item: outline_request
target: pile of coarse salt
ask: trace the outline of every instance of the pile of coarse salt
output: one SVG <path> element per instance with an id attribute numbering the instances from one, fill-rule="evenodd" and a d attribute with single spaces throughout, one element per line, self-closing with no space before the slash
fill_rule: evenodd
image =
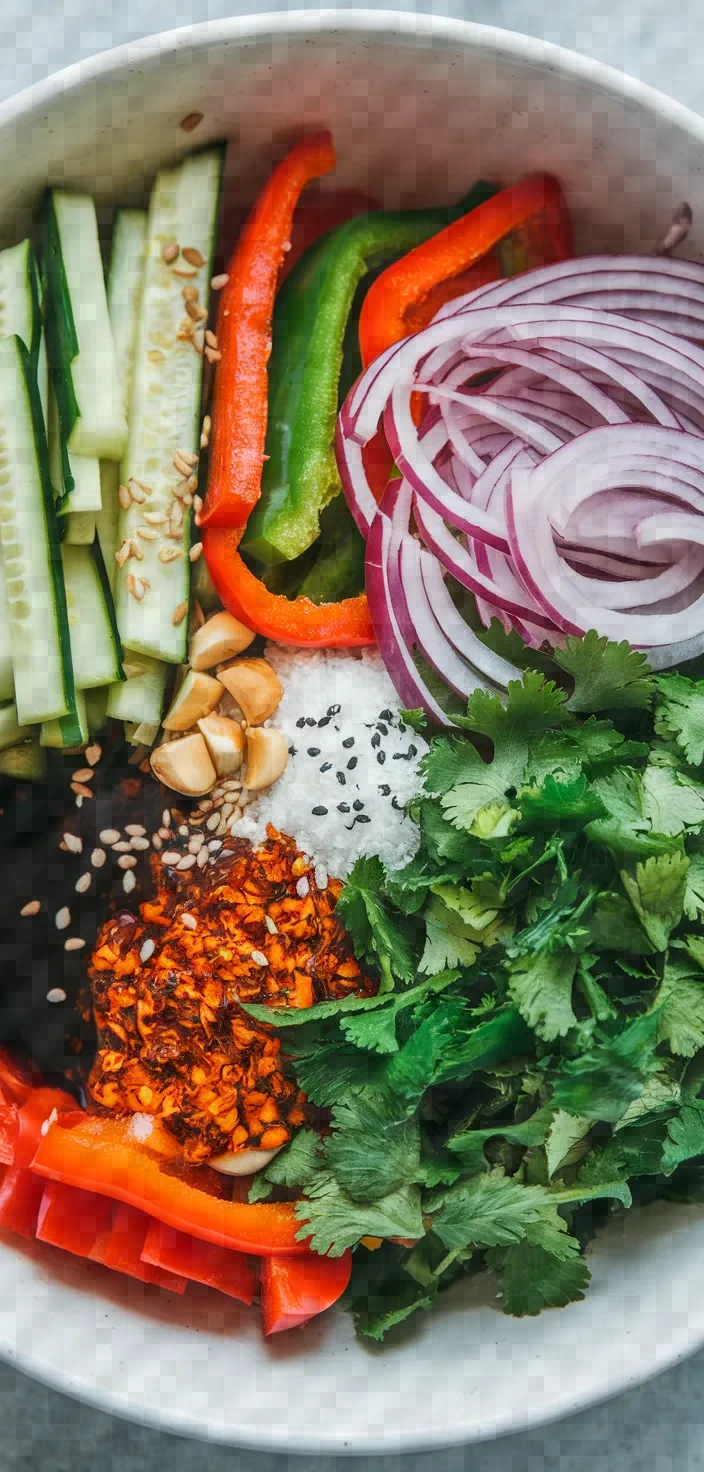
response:
<path id="1" fill-rule="evenodd" d="M 418 850 L 418 828 L 402 809 L 419 786 L 418 766 L 428 744 L 400 719 L 398 699 L 377 649 L 351 651 L 295 649 L 269 644 L 265 655 L 278 674 L 285 692 L 271 724 L 283 731 L 289 743 L 289 760 L 285 772 L 275 785 L 253 800 L 232 832 L 255 843 L 265 838 L 267 823 L 294 838 L 299 848 L 332 877 L 346 878 L 358 856 L 377 854 L 389 869 L 399 868 Z"/>

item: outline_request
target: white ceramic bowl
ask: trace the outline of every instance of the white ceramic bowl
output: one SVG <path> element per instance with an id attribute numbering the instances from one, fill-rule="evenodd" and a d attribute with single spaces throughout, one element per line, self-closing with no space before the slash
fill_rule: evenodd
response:
<path id="1" fill-rule="evenodd" d="M 205 24 L 137 42 L 66 70 L 0 106 L 0 240 L 4 245 L 25 234 L 46 181 L 87 188 L 105 203 L 139 201 L 157 167 L 209 139 L 231 138 L 227 186 L 234 199 L 249 201 L 271 164 L 304 127 L 330 125 L 336 138 L 340 185 L 365 185 L 388 206 L 441 202 L 459 196 L 479 174 L 507 182 L 536 167 L 557 173 L 566 188 L 581 250 L 650 250 L 680 199 L 690 201 L 696 223 L 687 252 L 701 256 L 704 246 L 704 124 L 688 110 L 613 71 L 540 42 L 491 28 L 419 16 L 360 11 L 279 14 Z M 479 1440 L 548 1420 L 644 1379 L 697 1347 L 704 1339 L 704 1215 L 693 1209 L 656 1207 L 608 1229 L 589 1253 L 593 1282 L 585 1303 L 518 1322 L 501 1315 L 484 1280 L 447 1295 L 441 1308 L 395 1349 L 367 1349 L 355 1343 L 348 1317 L 338 1314 L 265 1344 L 255 1314 L 202 1289 L 180 1300 L 47 1249 L 0 1241 L 0 1353 L 29 1373 L 99 1406 L 176 1431 L 258 1448 L 338 1452 L 392 1451 Z M 180 131 L 179 120 L 197 110 L 205 115 L 195 134 Z"/>

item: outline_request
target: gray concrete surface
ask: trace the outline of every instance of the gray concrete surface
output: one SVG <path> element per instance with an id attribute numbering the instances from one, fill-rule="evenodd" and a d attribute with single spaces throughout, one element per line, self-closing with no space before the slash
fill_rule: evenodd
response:
<path id="1" fill-rule="evenodd" d="M 578 1472 L 703 1472 L 704 1457 L 704 1351 L 650 1384 L 550 1427 L 474 1449 L 400 1457 L 340 1459 L 260 1455 L 190 1442 L 123 1422 L 77 1404 L 0 1365 L 0 1472 L 178 1472 L 248 1472 L 348 1472 Z M 466 18 L 532 34 L 581 51 L 656 85 L 696 110 L 704 112 L 704 45 L 701 4 L 691 0 L 547 0 L 430 0 L 415 5 L 387 0 L 383 9 L 402 8 Z M 252 0 L 241 5 L 225 0 L 119 0 L 0 0 L 0 97 L 4 97 L 59 68 L 99 50 L 169 27 L 239 13 L 285 8 L 281 0 Z"/>

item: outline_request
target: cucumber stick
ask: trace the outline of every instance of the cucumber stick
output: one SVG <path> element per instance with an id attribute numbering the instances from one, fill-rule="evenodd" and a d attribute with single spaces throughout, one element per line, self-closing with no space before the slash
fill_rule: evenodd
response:
<path id="1" fill-rule="evenodd" d="M 47 343 L 51 373 L 56 393 L 61 440 L 65 490 L 72 490 L 71 454 L 120 460 L 126 444 L 127 428 L 112 339 L 94 203 L 89 196 L 54 190 L 47 193 L 45 213 L 47 292 Z"/>
<path id="2" fill-rule="evenodd" d="M 43 419 L 35 372 L 21 340 L 15 335 L 0 342 L 0 539 L 4 559 L 17 712 L 21 725 L 70 715 L 76 707 L 65 594 Z"/>
<path id="3" fill-rule="evenodd" d="M 134 209 L 122 209 L 117 212 L 113 231 L 107 287 L 108 310 L 112 331 L 118 378 L 122 388 L 125 408 L 129 406 L 143 284 L 147 223 L 147 211 Z M 116 461 L 102 460 L 100 467 L 101 493 L 101 509 L 96 519 L 96 528 L 112 588 L 115 580 L 116 565 L 114 559 L 117 547 L 120 471 Z"/>
<path id="4" fill-rule="evenodd" d="M 145 723 L 151 725 L 160 723 L 162 714 L 167 673 L 167 667 L 163 661 L 126 650 L 124 661 L 125 681 L 112 685 L 109 692 L 107 713 L 110 717 L 137 724 Z"/>
<path id="5" fill-rule="evenodd" d="M 0 750 L 4 750 L 19 743 L 32 736 L 31 728 L 19 725 L 15 703 L 12 703 L 0 707 Z"/>
<path id="6" fill-rule="evenodd" d="M 78 690 L 96 688 L 123 679 L 119 638 L 114 620 L 111 616 L 112 602 L 108 589 L 106 598 L 107 576 L 99 548 L 69 544 L 64 541 L 61 547 L 75 685 Z"/>
<path id="7" fill-rule="evenodd" d="M 89 739 L 89 729 L 85 696 L 82 691 L 76 690 L 75 695 L 75 710 L 65 718 L 43 721 L 40 731 L 40 746 L 61 749 L 72 749 L 85 744 Z"/>
<path id="8" fill-rule="evenodd" d="M 186 655 L 189 572 L 190 509 L 184 502 L 186 479 L 173 462 L 178 451 L 196 452 L 198 447 L 202 365 L 202 320 L 199 340 L 185 302 L 207 309 L 223 155 L 220 148 L 195 154 L 175 168 L 159 173 L 151 195 L 144 281 L 129 416 L 129 442 L 122 468 L 123 481 L 135 480 L 146 490 L 147 500 L 120 512 L 119 539 L 137 548 L 118 571 L 115 587 L 118 623 L 124 647 L 178 665 Z M 157 525 L 158 537 L 139 539 L 147 517 L 164 517 Z M 163 262 L 163 247 L 180 243 L 182 253 L 170 265 Z"/>

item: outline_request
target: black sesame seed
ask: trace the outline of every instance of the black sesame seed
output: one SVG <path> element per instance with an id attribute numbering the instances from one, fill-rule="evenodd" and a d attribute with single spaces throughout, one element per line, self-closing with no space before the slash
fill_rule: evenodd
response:
<path id="1" fill-rule="evenodd" d="M 371 739 L 371 744 L 372 748 L 376 748 L 380 746 L 381 742 L 381 736 L 376 732 Z"/>
<path id="2" fill-rule="evenodd" d="M 294 757 L 297 753 L 295 746 L 291 745 L 288 749 L 289 755 Z"/>
<path id="3" fill-rule="evenodd" d="M 305 718 L 302 717 L 297 720 L 296 724 L 297 728 L 302 729 L 305 725 Z"/>
<path id="4" fill-rule="evenodd" d="M 305 718 L 305 724 L 309 727 L 315 727 L 317 723 L 314 718 Z"/>
<path id="5" fill-rule="evenodd" d="M 354 744 L 354 737 L 349 737 L 344 739 L 342 743 L 343 748 L 351 748 Z"/>
<path id="6" fill-rule="evenodd" d="M 328 809 L 323 806 L 317 806 L 312 809 L 312 815 L 317 816 L 324 816 L 328 814 Z"/>
<path id="7" fill-rule="evenodd" d="M 386 758 L 386 754 L 383 750 L 377 751 L 377 762 L 382 766 L 385 762 Z"/>
<path id="8" fill-rule="evenodd" d="M 379 720 L 390 721 L 393 719 L 393 714 L 391 710 L 385 709 L 380 712 Z"/>
<path id="9" fill-rule="evenodd" d="M 381 784 L 378 789 L 384 797 L 388 797 L 391 793 L 391 787 L 387 784 Z"/>
<path id="10" fill-rule="evenodd" d="M 398 729 L 401 734 L 405 733 L 406 729 L 407 729 L 406 725 L 403 721 L 399 721 Z"/>
<path id="11" fill-rule="evenodd" d="M 319 729 L 326 727 L 330 723 L 331 717 L 327 715 L 319 720 L 317 724 Z"/>
<path id="12" fill-rule="evenodd" d="M 307 754 L 312 757 L 317 757 L 320 753 L 320 748 L 315 747 L 311 747 L 307 749 Z"/>
<path id="13" fill-rule="evenodd" d="M 332 768 L 332 762 L 326 762 L 321 765 L 320 770 L 321 773 L 324 773 L 328 771 Z"/>
<path id="14" fill-rule="evenodd" d="M 349 813 L 350 809 L 349 805 L 343 802 L 343 803 L 338 804 L 337 811 L 344 813 Z"/>
<path id="15" fill-rule="evenodd" d="M 414 745 L 410 745 L 408 750 L 408 754 L 411 758 L 417 756 L 417 749 Z"/>
<path id="16" fill-rule="evenodd" d="M 378 731 L 384 736 L 388 736 L 388 726 L 382 722 L 378 722 L 377 727 Z"/>
<path id="17" fill-rule="evenodd" d="M 347 770 L 350 771 L 355 769 L 359 758 L 355 757 L 350 758 L 347 764 Z"/>
<path id="18" fill-rule="evenodd" d="M 367 824 L 371 822 L 371 818 L 367 815 L 363 813 L 359 813 L 357 816 L 356 821 L 361 824 Z"/>
<path id="19" fill-rule="evenodd" d="M 346 778 L 344 772 L 339 771 L 335 774 L 340 785 L 346 785 Z"/>
<path id="20" fill-rule="evenodd" d="M 398 801 L 395 795 L 392 799 L 392 807 L 397 811 L 403 811 L 403 807 Z"/>
<path id="21" fill-rule="evenodd" d="M 361 811 L 364 806 L 363 800 L 358 799 L 353 802 L 353 809 L 356 811 Z"/>
<path id="22" fill-rule="evenodd" d="M 338 704 L 332 705 L 328 708 L 327 713 L 328 717 L 332 717 L 340 713 L 341 707 L 339 703 Z"/>

